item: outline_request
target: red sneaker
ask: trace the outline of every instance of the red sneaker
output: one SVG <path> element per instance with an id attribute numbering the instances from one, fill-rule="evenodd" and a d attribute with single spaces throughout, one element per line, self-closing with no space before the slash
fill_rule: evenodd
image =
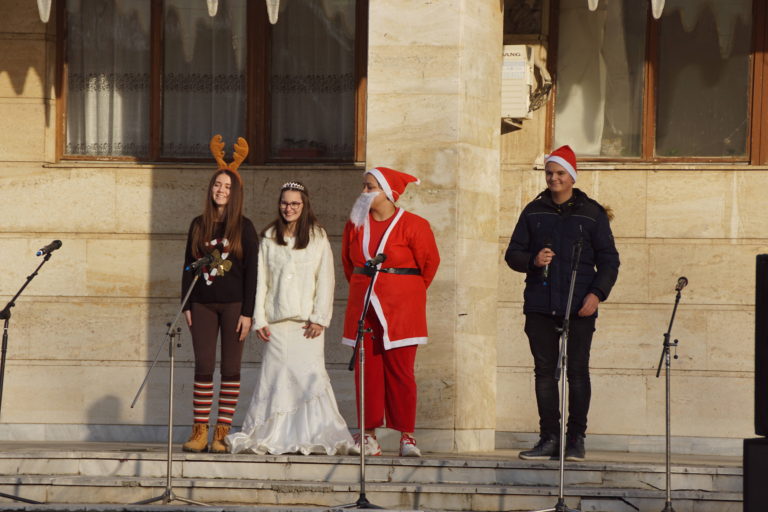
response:
<path id="1" fill-rule="evenodd" d="M 381 448 L 375 436 L 369 434 L 365 434 L 365 456 L 380 456 L 382 453 Z M 360 455 L 360 434 L 358 433 L 353 435 L 355 443 L 349 450 L 348 453 L 352 455 Z"/>

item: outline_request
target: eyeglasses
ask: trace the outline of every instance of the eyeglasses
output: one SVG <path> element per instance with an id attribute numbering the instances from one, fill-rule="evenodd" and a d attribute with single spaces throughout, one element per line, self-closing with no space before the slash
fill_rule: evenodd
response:
<path id="1" fill-rule="evenodd" d="M 280 207 L 284 209 L 289 209 L 296 210 L 300 208 L 303 204 L 302 202 L 287 202 L 281 201 L 280 203 Z"/>

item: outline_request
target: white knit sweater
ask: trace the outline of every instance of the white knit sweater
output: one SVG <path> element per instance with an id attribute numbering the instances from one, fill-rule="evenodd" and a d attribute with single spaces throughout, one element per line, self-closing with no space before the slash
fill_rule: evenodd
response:
<path id="1" fill-rule="evenodd" d="M 303 250 L 293 250 L 294 241 L 293 237 L 286 237 L 287 246 L 278 245 L 275 241 L 273 228 L 269 230 L 261 240 L 258 258 L 258 276 L 253 326 L 253 330 L 259 329 L 271 323 L 286 320 L 308 321 L 328 327 L 331 321 L 335 280 L 333 257 L 329 241 L 324 230 L 317 228 L 312 235 L 309 245 Z"/>

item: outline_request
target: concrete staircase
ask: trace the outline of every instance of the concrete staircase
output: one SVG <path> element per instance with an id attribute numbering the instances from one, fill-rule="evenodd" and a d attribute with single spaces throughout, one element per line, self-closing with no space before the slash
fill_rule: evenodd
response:
<path id="1" fill-rule="evenodd" d="M 466 456 L 428 454 L 419 460 L 385 456 L 367 459 L 367 498 L 373 503 L 387 508 L 456 511 L 522 511 L 553 507 L 557 500 L 558 462 L 531 463 L 517 459 L 514 451 Z M 0 492 L 48 503 L 128 504 L 162 494 L 166 486 L 165 448 L 161 445 L 120 445 L 113 443 L 47 443 L 31 444 L 0 443 Z M 180 452 L 173 455 L 173 489 L 176 495 L 219 506 L 266 505 L 333 507 L 358 500 L 358 457 L 185 454 Z M 566 464 L 566 504 L 582 511 L 625 512 L 663 510 L 665 498 L 665 475 L 662 455 L 590 453 L 588 462 Z M 672 474 L 673 504 L 676 512 L 734 512 L 742 510 L 742 471 L 739 458 L 705 458 L 674 459 Z"/>

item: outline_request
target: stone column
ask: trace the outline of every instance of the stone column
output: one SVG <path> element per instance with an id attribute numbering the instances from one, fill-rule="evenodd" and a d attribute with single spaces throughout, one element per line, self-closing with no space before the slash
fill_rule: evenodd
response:
<path id="1" fill-rule="evenodd" d="M 416 372 L 419 383 L 417 438 L 426 449 L 453 451 L 493 450 L 496 418 L 496 348 L 498 284 L 498 208 L 500 184 L 499 142 L 500 120 L 500 79 L 503 1 L 452 0 L 422 1 L 402 0 L 370 0 L 367 154 L 367 166 L 385 165 L 419 176 L 423 185 L 409 188 L 399 205 L 430 220 L 441 252 L 442 265 L 429 292 L 430 344 L 419 349 Z"/>

